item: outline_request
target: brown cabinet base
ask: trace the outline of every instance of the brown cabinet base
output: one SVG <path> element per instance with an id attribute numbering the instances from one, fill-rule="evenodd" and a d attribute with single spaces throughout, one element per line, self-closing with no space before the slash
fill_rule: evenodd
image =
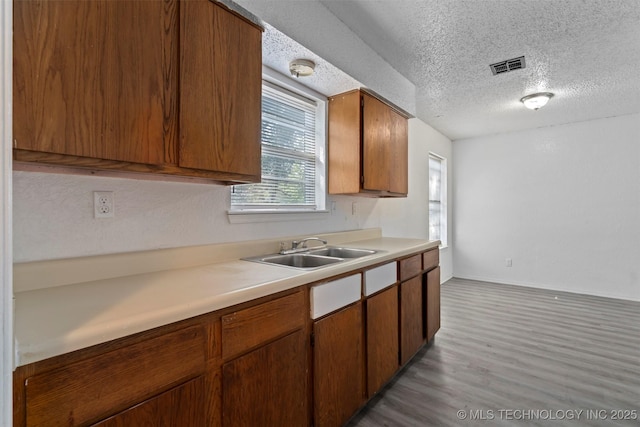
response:
<path id="1" fill-rule="evenodd" d="M 423 288 L 421 276 L 417 276 L 409 280 L 400 284 L 400 365 L 404 365 L 411 359 L 424 343 L 423 326 Z"/>
<path id="2" fill-rule="evenodd" d="M 353 414 L 363 405 L 365 400 L 364 391 L 363 319 L 362 302 L 356 304 L 329 315 L 315 322 L 313 326 L 314 344 L 313 376 L 314 390 L 314 418 L 316 427 L 329 427 L 340 426 L 346 423 Z"/>
<path id="3" fill-rule="evenodd" d="M 370 399 L 375 394 L 391 379 L 398 369 L 399 365 L 398 354 L 399 347 L 398 336 L 398 289 L 395 285 L 366 300 L 367 371 L 367 394 Z"/>
<path id="4" fill-rule="evenodd" d="M 318 427 L 342 425 L 387 383 L 424 343 L 423 330 L 429 342 L 440 326 L 440 270 L 437 266 L 426 273 L 422 268 L 421 253 L 399 259 L 398 278 L 407 279 L 313 322 L 309 316 L 310 284 L 204 315 L 17 368 L 14 374 L 14 427 L 57 425 L 99 425 L 105 427 L 137 425 L 184 425 L 221 426 L 290 425 L 305 427 L 314 422 Z M 316 346 L 311 354 L 312 332 Z M 431 253 L 423 259 L 433 260 L 435 254 Z"/>
<path id="5" fill-rule="evenodd" d="M 425 294 L 426 299 L 425 303 L 426 311 L 426 323 L 425 334 L 427 342 L 431 341 L 440 327 L 440 267 L 437 267 L 427 273 Z"/>
<path id="6" fill-rule="evenodd" d="M 18 367 L 14 373 L 14 427 L 29 427 L 58 425 L 73 426 L 101 425 L 106 427 L 148 425 L 187 426 L 254 426 L 263 424 L 307 426 L 310 420 L 309 393 L 309 322 L 306 317 L 309 312 L 307 287 L 301 287 L 239 305 L 48 359 Z M 222 318 L 226 320 L 223 335 Z M 271 319 L 266 324 L 261 317 Z"/>
<path id="7" fill-rule="evenodd" d="M 203 376 L 197 378 L 148 400 L 126 411 L 93 425 L 95 427 L 119 427 L 142 426 L 206 426 L 205 415 L 205 392 Z"/>
<path id="8" fill-rule="evenodd" d="M 222 368 L 223 427 L 252 427 L 264 425 L 283 426 L 305 426 L 308 422 L 307 404 L 305 335 L 302 329 L 298 331 L 224 364 Z"/>

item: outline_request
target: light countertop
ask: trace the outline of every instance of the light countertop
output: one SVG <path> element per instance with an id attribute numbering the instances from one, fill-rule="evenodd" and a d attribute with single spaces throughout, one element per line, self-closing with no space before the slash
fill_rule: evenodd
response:
<path id="1" fill-rule="evenodd" d="M 378 237 L 370 239 L 340 243 L 349 247 L 379 250 L 376 254 L 331 265 L 320 269 L 308 271 L 235 259 L 205 265 L 136 274 L 19 292 L 15 296 L 15 346 L 17 367 L 34 362 L 224 308 L 413 253 L 437 247 L 439 242 L 416 239 Z"/>

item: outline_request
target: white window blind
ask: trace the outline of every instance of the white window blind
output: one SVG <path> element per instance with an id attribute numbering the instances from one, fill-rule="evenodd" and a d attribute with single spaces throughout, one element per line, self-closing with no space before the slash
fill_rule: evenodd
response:
<path id="1" fill-rule="evenodd" d="M 429 240 L 440 240 L 444 247 L 447 243 L 447 235 L 446 231 L 447 227 L 446 198 L 446 160 L 430 153 L 429 158 Z"/>
<path id="2" fill-rule="evenodd" d="M 263 82 L 262 99 L 262 127 L 261 131 L 262 149 L 262 181 L 258 184 L 237 185 L 233 187 L 231 197 L 231 210 L 316 210 L 316 167 L 316 102 L 308 99 L 267 82 Z"/>

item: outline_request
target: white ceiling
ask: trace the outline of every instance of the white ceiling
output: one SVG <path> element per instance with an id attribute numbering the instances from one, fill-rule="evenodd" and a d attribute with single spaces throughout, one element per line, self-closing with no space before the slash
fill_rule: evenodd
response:
<path id="1" fill-rule="evenodd" d="M 345 1 L 319 0 L 326 7 L 397 70 L 416 85 L 416 115 L 431 126 L 453 139 L 581 121 L 640 112 L 640 0 L 351 0 Z M 526 110 L 519 101 L 522 96 L 539 91 L 553 92 L 555 96 L 546 107 L 537 111 Z M 491 72 L 489 64 L 525 55 L 526 68 L 495 76 Z"/>
<path id="2" fill-rule="evenodd" d="M 416 86 L 416 116 L 453 140 L 482 135 L 568 123 L 640 112 L 640 0 L 319 0 L 323 5 L 384 59 Z M 518 100 L 523 96 L 537 91 L 550 91 L 556 95 L 545 108 L 536 111 L 526 110 Z M 495 76 L 491 72 L 489 64 L 517 57 L 525 55 L 526 68 Z"/>
<path id="3" fill-rule="evenodd" d="M 265 30 L 263 36 L 263 64 L 285 75 L 290 75 L 289 64 L 292 59 L 299 58 L 311 60 L 316 64 L 313 75 L 302 78 L 301 83 L 321 94 L 330 95 L 345 92 L 364 85 L 360 82 L 308 49 L 267 23 L 263 23 Z"/>

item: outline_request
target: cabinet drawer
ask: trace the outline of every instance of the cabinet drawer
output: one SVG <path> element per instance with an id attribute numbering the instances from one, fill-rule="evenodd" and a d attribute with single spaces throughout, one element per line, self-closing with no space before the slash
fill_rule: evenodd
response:
<path id="1" fill-rule="evenodd" d="M 205 369 L 205 343 L 203 329 L 197 325 L 119 349 L 28 378 L 26 382 L 26 426 L 74 425 L 85 425 L 111 415 L 149 398 L 162 390 L 203 373 Z"/>
<path id="2" fill-rule="evenodd" d="M 226 359 L 267 342 L 277 337 L 304 326 L 305 320 L 304 292 L 300 291 L 287 296 L 222 316 L 222 357 Z"/>
<path id="3" fill-rule="evenodd" d="M 357 301 L 361 299 L 361 275 L 357 274 L 312 287 L 310 296 L 311 300 L 311 318 L 314 319 L 321 317 Z"/>
<path id="4" fill-rule="evenodd" d="M 393 262 L 365 271 L 365 281 L 364 292 L 365 296 L 371 295 L 389 286 L 394 285 L 397 281 L 397 263 Z"/>
<path id="5" fill-rule="evenodd" d="M 438 266 L 439 264 L 439 250 L 440 249 L 436 248 L 423 253 L 423 269 L 428 271 Z"/>
<path id="6" fill-rule="evenodd" d="M 419 274 L 421 270 L 422 264 L 422 258 L 421 253 L 413 256 L 403 259 L 399 261 L 400 269 L 400 281 L 406 280 Z"/>

